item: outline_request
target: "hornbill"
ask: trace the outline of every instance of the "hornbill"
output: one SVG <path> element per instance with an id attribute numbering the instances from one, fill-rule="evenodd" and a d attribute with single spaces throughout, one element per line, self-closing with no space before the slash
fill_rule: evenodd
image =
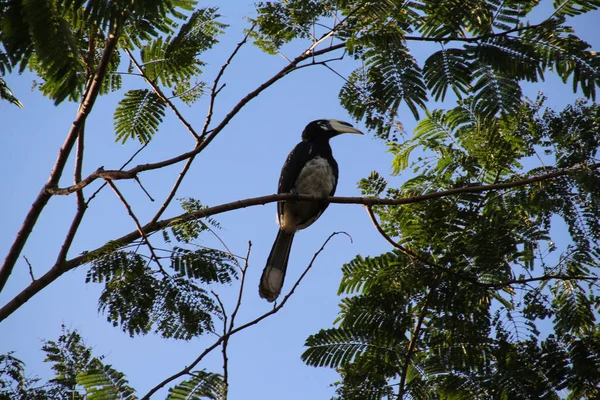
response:
<path id="1" fill-rule="evenodd" d="M 309 123 L 302 133 L 302 141 L 296 145 L 289 155 L 282 168 L 278 186 L 278 193 L 293 193 L 320 196 L 333 196 L 337 185 L 338 177 L 338 166 L 333 156 L 329 141 L 333 137 L 343 133 L 364 134 L 345 121 L 332 120 L 316 120 Z M 291 247 L 294 236 L 297 231 L 306 228 L 316 221 L 328 206 L 327 202 L 286 201 L 277 203 L 277 220 L 280 227 L 262 275 L 259 286 L 259 295 L 272 303 L 279 295 L 283 285 Z"/>

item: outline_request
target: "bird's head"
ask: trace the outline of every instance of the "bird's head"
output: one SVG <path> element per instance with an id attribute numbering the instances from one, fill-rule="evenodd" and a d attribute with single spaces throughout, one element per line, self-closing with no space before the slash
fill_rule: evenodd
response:
<path id="1" fill-rule="evenodd" d="M 302 139 L 306 141 L 311 141 L 318 138 L 324 138 L 329 139 L 339 134 L 346 133 L 358 134 L 363 135 L 363 132 L 355 128 L 350 124 L 343 121 L 331 119 L 323 119 L 319 120 L 316 120 L 309 123 L 304 130 L 302 134 Z"/>

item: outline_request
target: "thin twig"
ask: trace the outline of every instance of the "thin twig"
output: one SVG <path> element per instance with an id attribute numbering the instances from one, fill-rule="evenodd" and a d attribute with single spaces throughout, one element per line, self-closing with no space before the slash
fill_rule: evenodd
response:
<path id="1" fill-rule="evenodd" d="M 245 284 L 245 280 L 249 264 L 249 259 L 252 246 L 252 242 L 250 240 L 248 243 L 248 248 L 246 256 L 244 260 L 244 266 L 241 270 L 241 277 L 240 288 L 235 308 L 231 315 L 230 324 L 229 330 L 231 331 L 234 327 L 235 318 L 240 308 L 242 302 L 243 292 Z"/>
<path id="2" fill-rule="evenodd" d="M 428 312 L 429 303 L 440 280 L 439 276 L 436 276 L 435 280 L 427 293 L 420 313 L 410 338 L 405 359 L 403 363 L 402 367 L 398 392 L 398 399 L 402 399 L 404 397 L 405 385 L 408 369 L 412 361 L 412 356 L 415 352 L 415 349 L 420 336 L 421 330 L 426 316 Z"/>
<path id="3" fill-rule="evenodd" d="M 185 119 L 178 109 L 168 97 L 164 94 L 162 90 L 153 80 L 148 77 L 143 69 L 142 65 L 137 61 L 129 49 L 124 48 L 125 53 L 128 55 L 131 61 L 138 71 L 153 90 L 171 109 L 179 120 L 187 129 L 192 136 L 198 141 L 200 137 L 196 132 L 192 125 Z"/>
<path id="4" fill-rule="evenodd" d="M 136 176 L 134 179 L 138 184 L 142 190 L 148 197 L 153 203 L 155 201 L 149 193 L 144 187 L 138 177 Z"/>
<path id="5" fill-rule="evenodd" d="M 193 368 L 224 341 L 235 334 L 258 323 L 268 317 L 278 312 L 287 302 L 308 272 L 312 267 L 318 255 L 322 252 L 329 241 L 336 235 L 344 232 L 334 232 L 327 238 L 319 250 L 314 255 L 309 264 L 293 286 L 288 294 L 283 299 L 281 303 L 277 305 L 269 311 L 254 319 L 236 328 L 229 330 L 227 334 L 216 340 L 212 345 L 208 347 L 193 361 L 186 367 L 178 372 L 167 378 L 151 389 L 141 400 L 149 400 L 152 395 L 172 381 L 190 373 Z"/>
<path id="6" fill-rule="evenodd" d="M 221 344 L 221 348 L 223 363 L 223 376 L 224 394 L 223 398 L 227 399 L 228 385 L 228 376 L 229 378 L 228 369 L 228 361 L 227 350 L 229 338 L 228 334 L 228 319 L 226 310 L 224 305 L 217 293 L 211 290 L 211 292 L 216 299 L 222 312 L 223 316 L 223 339 Z"/>
<path id="7" fill-rule="evenodd" d="M 35 277 L 34 277 L 32 265 L 28 259 L 24 254 L 23 257 L 28 266 L 29 270 L 30 277 L 31 277 L 33 283 L 35 281 Z"/>
<path id="8" fill-rule="evenodd" d="M 129 204 L 122 194 L 111 180 L 106 180 L 107 183 L 115 193 L 119 199 L 123 204 L 127 210 L 134 222 L 138 231 L 147 245 L 152 256 L 163 274 L 166 274 L 166 272 L 162 266 L 160 260 L 156 254 L 154 249 L 150 242 L 139 221 Z"/>
<path id="9" fill-rule="evenodd" d="M 122 171 L 127 165 L 133 161 L 133 160 L 141 151 L 147 147 L 150 142 L 146 142 L 122 165 L 119 169 L 119 171 Z M 105 181 L 88 199 L 86 204 L 89 205 L 89 204 L 95 197 L 107 184 Z M 98 169 L 103 171 L 103 168 Z"/>
<path id="10" fill-rule="evenodd" d="M 256 25 L 252 25 L 248 30 L 243 38 L 236 46 L 226 61 L 221 67 L 214 80 L 211 89 L 211 93 L 210 100 L 204 124 L 201 132 L 201 138 L 206 137 L 208 129 L 212 119 L 214 109 L 214 105 L 217 95 L 220 90 L 216 89 L 225 71 L 239 51 L 242 46 L 246 43 L 250 35 L 254 29 Z"/>

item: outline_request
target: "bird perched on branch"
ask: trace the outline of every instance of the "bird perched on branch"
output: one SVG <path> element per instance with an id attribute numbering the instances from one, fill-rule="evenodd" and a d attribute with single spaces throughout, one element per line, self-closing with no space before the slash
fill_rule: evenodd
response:
<path id="1" fill-rule="evenodd" d="M 294 147 L 283 166 L 280 177 L 278 188 L 278 193 L 293 193 L 320 196 L 334 196 L 338 179 L 338 166 L 333 156 L 329 141 L 333 137 L 343 133 L 364 134 L 349 123 L 337 120 L 314 120 L 307 125 L 302 134 L 302 141 Z M 272 303 L 279 295 L 283 285 L 291 247 L 294 236 L 297 231 L 306 228 L 316 221 L 328 206 L 327 202 L 288 201 L 277 203 L 277 213 L 279 230 L 263 272 L 259 286 L 259 295 Z"/>

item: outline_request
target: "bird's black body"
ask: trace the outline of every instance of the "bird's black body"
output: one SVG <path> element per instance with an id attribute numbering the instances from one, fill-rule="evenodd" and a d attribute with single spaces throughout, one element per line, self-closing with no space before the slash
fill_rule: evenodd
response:
<path id="1" fill-rule="evenodd" d="M 339 171 L 337 163 L 333 157 L 329 142 L 330 138 L 342 133 L 362 133 L 347 123 L 335 120 L 317 120 L 308 124 L 302 135 L 302 140 L 290 153 L 282 169 L 278 187 L 278 193 L 291 193 L 306 194 L 318 196 L 333 196 L 337 185 Z M 259 287 L 259 295 L 269 301 L 274 301 L 280 293 L 284 280 L 292 242 L 295 232 L 309 226 L 318 219 L 328 206 L 327 202 L 297 202 L 290 201 L 278 203 L 277 215 L 280 228 L 263 273 Z"/>

